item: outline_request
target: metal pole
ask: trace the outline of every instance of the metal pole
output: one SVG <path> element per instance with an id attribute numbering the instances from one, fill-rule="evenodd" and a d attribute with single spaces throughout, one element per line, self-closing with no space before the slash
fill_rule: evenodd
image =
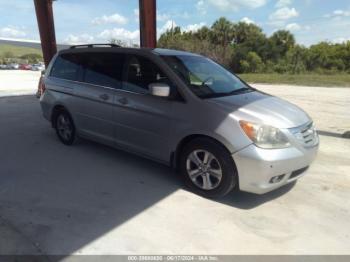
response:
<path id="1" fill-rule="evenodd" d="M 157 42 L 156 18 L 156 0 L 139 0 L 140 18 L 140 43 L 141 47 L 154 48 L 156 48 Z"/>
<path id="2" fill-rule="evenodd" d="M 42 50 L 45 64 L 47 67 L 55 53 L 56 55 L 57 49 L 54 24 L 52 4 L 52 0 L 34 0 L 36 14 L 39 30 L 41 42 Z"/>

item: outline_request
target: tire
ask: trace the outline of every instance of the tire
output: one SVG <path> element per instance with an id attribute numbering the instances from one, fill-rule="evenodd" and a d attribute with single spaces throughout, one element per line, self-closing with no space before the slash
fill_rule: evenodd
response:
<path id="1" fill-rule="evenodd" d="M 71 145 L 74 143 L 76 136 L 76 131 L 74 123 L 72 118 L 69 113 L 63 110 L 61 110 L 55 115 L 54 120 L 54 125 L 56 132 L 57 135 L 60 141 L 65 145 Z"/>
<path id="2" fill-rule="evenodd" d="M 226 195 L 238 185 L 237 169 L 231 156 L 227 149 L 222 145 L 214 140 L 207 138 L 197 138 L 188 143 L 182 151 L 181 153 L 179 167 L 180 165 L 180 171 L 184 179 L 185 183 L 191 190 L 200 195 L 209 198 L 219 198 Z M 194 163 L 199 159 L 203 164 Z"/>

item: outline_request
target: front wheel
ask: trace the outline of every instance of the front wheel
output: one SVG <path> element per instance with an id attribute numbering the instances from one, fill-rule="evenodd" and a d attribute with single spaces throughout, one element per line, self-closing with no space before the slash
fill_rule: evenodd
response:
<path id="1" fill-rule="evenodd" d="M 205 197 L 214 198 L 222 197 L 229 193 L 237 184 L 237 173 L 235 165 L 231 156 L 225 147 L 213 140 L 208 138 L 199 138 L 190 142 L 184 149 L 180 158 L 180 169 L 187 185 L 195 192 Z"/>
<path id="2" fill-rule="evenodd" d="M 56 115 L 55 120 L 55 127 L 57 135 L 61 142 L 66 145 L 72 145 L 75 139 L 75 127 L 73 121 L 71 117 L 67 112 L 63 111 L 61 111 Z"/>

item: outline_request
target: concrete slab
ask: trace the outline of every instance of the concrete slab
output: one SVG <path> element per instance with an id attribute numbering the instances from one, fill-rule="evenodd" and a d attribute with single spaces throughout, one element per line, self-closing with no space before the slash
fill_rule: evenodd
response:
<path id="1" fill-rule="evenodd" d="M 38 100 L 31 96 L 0 98 L 0 224 L 0 241 L 1 253 L 24 254 L 36 254 L 40 252 L 47 254 L 261 254 L 350 254 L 350 190 L 350 140 L 322 135 L 320 154 L 308 174 L 296 184 L 262 196 L 244 193 L 232 194 L 219 201 L 208 200 L 195 195 L 183 188 L 178 175 L 168 168 L 133 155 L 83 140 L 71 148 L 60 144 L 50 126 L 41 116 Z"/>
<path id="2" fill-rule="evenodd" d="M 0 97 L 18 95 L 27 95 L 34 94 L 37 90 L 39 80 L 41 73 L 37 71 L 13 70 L 0 70 Z"/>
<path id="3" fill-rule="evenodd" d="M 57 139 L 54 132 L 41 116 L 38 100 L 32 97 L 36 90 L 39 76 L 39 72 L 11 71 L 0 71 L 0 96 L 27 94 L 31 96 L 6 97 L 0 98 L 0 254 L 54 254 L 58 255 L 77 254 L 283 254 L 350 254 L 350 140 L 340 138 L 342 131 L 350 130 L 349 111 L 350 89 L 256 85 L 259 89 L 284 98 L 304 108 L 313 118 L 322 135 L 320 153 L 307 175 L 297 183 L 262 196 L 245 193 L 232 194 L 219 201 L 208 200 L 195 195 L 183 188 L 180 178 L 169 168 L 133 155 L 83 140 L 72 147 L 63 146 Z"/>

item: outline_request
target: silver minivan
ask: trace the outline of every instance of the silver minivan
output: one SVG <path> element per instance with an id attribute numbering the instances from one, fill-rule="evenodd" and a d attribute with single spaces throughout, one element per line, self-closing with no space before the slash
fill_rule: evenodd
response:
<path id="1" fill-rule="evenodd" d="M 303 176 L 317 154 L 319 139 L 311 118 L 300 108 L 279 98 L 258 91 L 218 64 L 206 57 L 186 52 L 162 49 L 144 49 L 122 48 L 115 45 L 88 45 L 84 46 L 74 46 L 69 49 L 60 51 L 52 60 L 42 81 L 42 92 L 40 101 L 44 117 L 51 122 L 60 140 L 67 145 L 71 145 L 77 136 L 89 139 L 134 153 L 166 164 L 179 170 L 188 186 L 197 193 L 207 197 L 221 197 L 235 189 L 258 194 L 265 193 L 292 182 Z"/>

